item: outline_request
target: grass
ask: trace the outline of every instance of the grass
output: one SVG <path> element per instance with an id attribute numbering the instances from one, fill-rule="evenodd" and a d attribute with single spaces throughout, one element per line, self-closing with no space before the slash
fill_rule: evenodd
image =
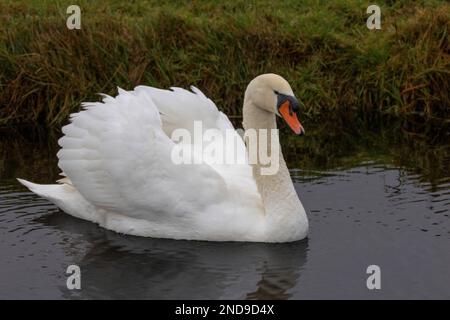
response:
<path id="1" fill-rule="evenodd" d="M 82 29 L 71 31 L 66 28 L 66 9 L 73 1 L 6 0 L 0 3 L 0 123 L 4 126 L 31 123 L 57 127 L 66 122 L 70 113 L 79 110 L 81 101 L 98 99 L 95 93 L 115 94 L 117 85 L 128 90 L 140 84 L 162 87 L 196 85 L 215 101 L 219 108 L 235 118 L 240 116 L 244 89 L 255 75 L 273 71 L 288 79 L 297 95 L 306 104 L 301 116 L 339 132 L 343 130 L 378 129 L 382 126 L 401 126 L 408 134 L 424 136 L 427 140 L 450 136 L 450 47 L 449 43 L 450 5 L 444 1 L 378 1 L 382 11 L 382 30 L 367 30 L 367 0 L 323 1 L 316 0 L 275 2 L 258 0 L 252 1 L 239 0 L 220 3 L 215 1 L 77 1 L 82 11 Z"/>

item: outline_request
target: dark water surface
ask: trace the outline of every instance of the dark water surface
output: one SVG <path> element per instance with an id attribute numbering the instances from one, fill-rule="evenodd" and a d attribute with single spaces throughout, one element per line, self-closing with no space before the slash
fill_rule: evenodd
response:
<path id="1" fill-rule="evenodd" d="M 151 299 L 188 298 L 236 299 L 387 298 L 450 298 L 450 176 L 447 169 L 433 175 L 433 164 L 429 165 L 427 174 L 416 168 L 395 165 L 388 156 L 376 157 L 341 167 L 324 169 L 320 166 L 291 170 L 297 191 L 309 215 L 311 232 L 308 240 L 287 244 L 219 243 L 162 240 L 121 235 L 103 229 L 94 224 L 70 217 L 45 200 L 29 192 L 15 181 L 14 177 L 23 177 L 36 182 L 47 183 L 57 179 L 57 173 L 54 144 L 41 141 L 4 141 L 1 146 L 0 173 L 0 298 L 55 298 L 59 299 L 112 298 L 147 298 Z M 66 268 L 72 264 L 80 265 L 82 289 L 70 291 L 66 287 Z M 374 264 L 381 267 L 381 290 L 368 290 L 366 286 L 366 267 Z M 424 164 L 423 158 L 411 161 Z"/>

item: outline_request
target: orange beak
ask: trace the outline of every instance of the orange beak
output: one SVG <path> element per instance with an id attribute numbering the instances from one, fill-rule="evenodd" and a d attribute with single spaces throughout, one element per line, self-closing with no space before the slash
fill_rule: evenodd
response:
<path id="1" fill-rule="evenodd" d="M 280 114 L 289 126 L 294 132 L 295 134 L 300 135 L 304 135 L 305 131 L 302 125 L 298 119 L 297 116 L 296 112 L 293 110 L 298 109 L 298 104 L 297 102 L 297 106 L 293 105 L 292 98 L 290 97 L 286 99 L 279 105 L 278 110 Z"/>

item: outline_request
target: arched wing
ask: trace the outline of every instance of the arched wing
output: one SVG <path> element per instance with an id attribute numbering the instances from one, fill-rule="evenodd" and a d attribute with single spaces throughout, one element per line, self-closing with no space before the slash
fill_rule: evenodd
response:
<path id="1" fill-rule="evenodd" d="M 206 207 L 224 200 L 227 193 L 225 180 L 214 169 L 205 164 L 184 164 L 176 165 L 172 162 L 171 153 L 174 144 L 163 130 L 160 111 L 149 94 L 141 90 L 130 92 L 119 89 L 118 97 L 105 96 L 102 102 L 84 104 L 84 110 L 71 116 L 71 123 L 63 128 L 64 136 L 58 141 L 62 149 L 58 152 L 59 166 L 71 181 L 74 187 L 89 201 L 99 207 L 140 218 L 157 219 L 162 214 L 171 214 L 178 217 L 186 213 L 202 210 Z M 176 99 L 182 101 L 182 97 Z"/>

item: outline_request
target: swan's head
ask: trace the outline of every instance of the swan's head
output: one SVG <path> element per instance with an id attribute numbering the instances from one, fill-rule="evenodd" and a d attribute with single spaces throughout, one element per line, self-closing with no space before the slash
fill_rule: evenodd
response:
<path id="1" fill-rule="evenodd" d="M 256 106 L 263 110 L 277 115 L 283 118 L 292 130 L 298 135 L 302 135 L 306 132 L 297 117 L 296 113 L 299 109 L 299 103 L 295 96 L 289 83 L 282 77 L 275 74 L 263 74 L 253 79 L 249 84 L 245 93 L 246 100 L 251 101 Z"/>

